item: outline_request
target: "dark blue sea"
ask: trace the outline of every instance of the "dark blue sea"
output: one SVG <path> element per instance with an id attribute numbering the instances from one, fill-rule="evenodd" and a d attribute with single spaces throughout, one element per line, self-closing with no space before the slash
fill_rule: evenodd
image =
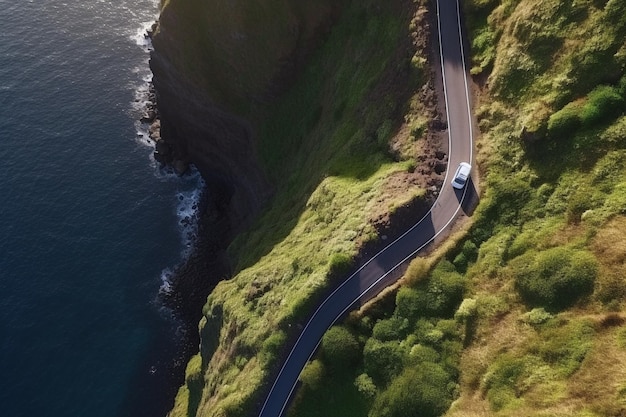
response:
<path id="1" fill-rule="evenodd" d="M 193 216 L 201 180 L 196 174 L 182 179 L 160 170 L 151 158 L 152 151 L 145 137 L 145 127 L 137 122 L 147 95 L 149 42 L 142 36 L 157 16 L 157 0 L 0 0 L 0 209 L 0 413 L 5 416 L 103 416 L 164 416 L 171 402 L 172 368 L 180 348 L 180 325 L 158 301 L 158 292 L 167 286 L 168 271 L 184 257 L 194 227 L 182 229 L 181 218 Z"/>

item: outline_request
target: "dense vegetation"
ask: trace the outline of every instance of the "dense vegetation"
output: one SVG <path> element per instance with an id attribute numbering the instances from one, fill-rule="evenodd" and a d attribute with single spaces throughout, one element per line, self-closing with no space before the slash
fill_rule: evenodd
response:
<path id="1" fill-rule="evenodd" d="M 346 325 L 330 328 L 322 342 L 320 356 L 307 366 L 301 376 L 303 385 L 289 415 L 296 416 L 368 416 L 401 417 L 415 414 L 426 417 L 436 417 L 446 411 L 459 391 L 455 382 L 458 377 L 460 354 L 465 331 L 472 314 L 472 307 L 465 307 L 467 314 L 454 314 L 463 296 L 465 281 L 448 260 L 441 260 L 428 277 L 418 276 L 398 291 L 394 300 L 391 296 L 378 308 L 370 309 L 364 316 L 354 315 Z M 344 353 L 338 357 L 337 351 Z"/>
<path id="2" fill-rule="evenodd" d="M 418 3 L 400 0 L 384 2 L 368 0 L 347 2 L 340 16 L 320 47 L 309 58 L 308 65 L 280 99 L 269 104 L 258 118 L 259 148 L 263 165 L 275 188 L 275 195 L 253 227 L 234 242 L 229 251 L 237 261 L 236 274 L 230 280 L 221 282 L 209 297 L 200 324 L 201 352 L 188 363 L 185 384 L 179 391 L 171 416 L 244 416 L 254 410 L 286 342 L 307 314 L 317 297 L 353 266 L 354 258 L 360 248 L 378 239 L 375 223 L 381 216 L 414 201 L 424 201 L 425 189 L 416 185 L 415 159 L 428 131 L 423 105 L 414 97 L 427 89 L 423 58 L 413 43 L 412 32 L 424 29 L 417 15 Z M 345 334 L 331 332 L 325 339 L 325 362 L 337 364 L 361 349 L 359 342 L 332 349 L 336 339 L 343 339 Z M 321 372 L 314 363 L 307 370 L 311 386 Z"/>
<path id="3" fill-rule="evenodd" d="M 468 233 L 430 270 L 421 258 L 412 266 L 393 303 L 384 297 L 359 320 L 353 317 L 342 325 L 360 343 L 362 360 L 348 371 L 338 371 L 326 360 L 324 348 L 313 363 L 318 372 L 315 385 L 306 384 L 306 375 L 290 416 L 327 415 L 368 416 L 404 415 L 489 416 L 614 416 L 626 414 L 626 318 L 624 314 L 626 290 L 626 78 L 626 3 L 619 0 L 468 0 L 463 2 L 472 51 L 472 73 L 482 90 L 474 106 L 481 134 L 478 160 L 483 194 Z M 319 415 L 311 412 L 324 401 L 330 403 Z M 429 395 L 437 395 L 440 401 L 432 403 Z"/>

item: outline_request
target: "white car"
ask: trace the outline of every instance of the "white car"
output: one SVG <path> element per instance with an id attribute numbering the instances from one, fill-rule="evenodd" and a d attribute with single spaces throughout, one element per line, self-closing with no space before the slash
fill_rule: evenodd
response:
<path id="1" fill-rule="evenodd" d="M 454 188 L 459 189 L 463 189 L 467 182 L 469 178 L 471 170 L 471 165 L 466 162 L 461 162 L 458 167 L 454 175 L 453 179 L 451 183 Z"/>

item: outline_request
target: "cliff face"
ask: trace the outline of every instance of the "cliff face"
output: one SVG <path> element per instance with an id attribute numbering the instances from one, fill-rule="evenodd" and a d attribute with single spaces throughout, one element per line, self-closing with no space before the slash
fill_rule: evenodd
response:
<path id="1" fill-rule="evenodd" d="M 151 65 L 154 76 L 153 80 L 157 96 L 161 127 L 161 138 L 168 146 L 157 146 L 157 149 L 164 149 L 168 159 L 183 161 L 195 164 L 209 184 L 210 189 L 219 188 L 221 201 L 228 213 L 232 224 L 245 223 L 259 208 L 262 202 L 268 197 L 270 190 L 256 158 L 251 127 L 248 122 L 241 118 L 227 113 L 182 74 L 157 50 L 152 54 Z"/>
<path id="2" fill-rule="evenodd" d="M 165 159 L 194 163 L 198 167 L 210 185 L 217 186 L 234 229 L 247 224 L 271 193 L 256 154 L 253 121 L 261 118 L 262 104 L 276 96 L 294 73 L 333 12 L 330 2 L 320 1 L 313 5 L 301 5 L 299 0 L 213 1 L 189 0 L 167 0 L 162 3 L 162 12 L 153 38 L 154 50 L 151 57 L 151 65 L 160 115 L 162 144 L 156 147 Z"/>

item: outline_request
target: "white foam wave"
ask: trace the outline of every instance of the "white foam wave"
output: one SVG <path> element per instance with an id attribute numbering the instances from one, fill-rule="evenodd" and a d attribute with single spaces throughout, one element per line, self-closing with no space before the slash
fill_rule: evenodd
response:
<path id="1" fill-rule="evenodd" d="M 154 158 L 155 143 L 149 138 L 149 125 L 138 120 L 153 102 L 151 86 L 152 74 L 148 65 L 149 53 L 152 49 L 151 39 L 147 34 L 158 17 L 157 13 L 152 20 L 142 22 L 136 32 L 130 35 L 131 40 L 145 52 L 146 57 L 143 63 L 132 70 L 137 76 L 136 84 L 132 87 L 134 91 L 134 99 L 131 105 L 131 112 L 136 120 L 136 132 L 135 141 L 147 149 L 148 159 L 155 175 L 159 180 L 176 184 L 176 191 L 172 198 L 176 212 L 177 224 L 180 235 L 181 245 L 180 262 L 184 262 L 191 254 L 197 239 L 200 201 L 205 184 L 198 170 L 192 164 L 184 176 L 179 176 L 169 167 L 162 167 Z M 172 291 L 171 281 L 173 277 L 175 268 L 166 268 L 161 273 L 161 285 L 160 292 L 166 294 Z M 158 1 L 154 1 L 155 9 L 157 9 Z"/>
<path id="2" fill-rule="evenodd" d="M 171 281 L 171 279 L 173 275 L 173 271 L 169 268 L 165 268 L 161 273 L 161 280 L 162 284 L 160 288 L 161 293 L 170 294 L 172 290 Z"/>
<path id="3" fill-rule="evenodd" d="M 152 43 L 150 37 L 148 36 L 148 32 L 152 27 L 156 20 L 156 15 L 155 19 L 142 23 L 140 28 L 137 29 L 135 33 L 131 36 L 131 40 L 137 45 L 143 48 L 147 52 L 152 49 Z"/>

